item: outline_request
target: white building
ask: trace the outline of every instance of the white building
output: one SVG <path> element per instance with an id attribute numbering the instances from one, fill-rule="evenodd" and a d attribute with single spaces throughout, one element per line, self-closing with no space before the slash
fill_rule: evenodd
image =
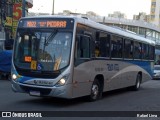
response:
<path id="1" fill-rule="evenodd" d="M 150 22 L 150 19 L 151 15 L 147 15 L 145 12 L 141 12 L 137 15 L 133 15 L 133 20 L 138 20 L 148 22 Z"/>
<path id="2" fill-rule="evenodd" d="M 112 14 L 108 14 L 108 17 L 119 18 L 127 18 L 125 14 L 120 12 L 121 11 L 116 11 Z"/>
<path id="3" fill-rule="evenodd" d="M 150 22 L 158 26 L 160 26 L 160 0 L 151 0 L 151 8 L 150 12 L 151 16 L 151 21 Z"/>

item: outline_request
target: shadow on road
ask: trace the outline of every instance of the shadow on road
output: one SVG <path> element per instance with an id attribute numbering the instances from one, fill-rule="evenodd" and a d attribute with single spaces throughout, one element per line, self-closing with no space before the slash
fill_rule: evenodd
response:
<path id="1" fill-rule="evenodd" d="M 82 97 L 71 99 L 64 99 L 60 98 L 46 97 L 43 98 L 39 97 L 31 97 L 30 99 L 19 101 L 16 102 L 19 104 L 23 104 L 23 103 L 31 105 L 31 104 L 41 106 L 50 107 L 54 107 L 61 108 L 59 107 L 77 106 L 79 104 L 84 104 L 89 102 L 87 98 L 89 97 L 87 96 L 83 97 Z M 132 92 L 134 91 L 129 91 L 128 88 L 123 88 L 125 89 L 120 89 L 116 90 L 103 93 L 103 97 L 102 100 L 105 99 L 111 98 L 116 96 L 119 95 L 127 94 L 128 92 Z M 100 100 L 96 101 L 94 102 L 97 102 L 102 101 Z M 92 103 L 91 101 L 90 103 Z"/>
<path id="2" fill-rule="evenodd" d="M 68 99 L 56 98 L 50 97 L 46 98 L 48 97 L 44 98 L 38 97 L 34 98 L 33 96 L 33 98 L 25 100 L 19 101 L 16 102 L 19 104 L 23 104 L 23 103 L 31 105 L 32 103 L 35 107 L 35 105 L 49 107 L 55 107 L 59 108 L 62 107 L 73 106 L 84 103 L 85 101 L 85 97 L 78 98 L 74 99 Z"/>
<path id="3" fill-rule="evenodd" d="M 86 104 L 95 105 L 93 104 L 98 104 L 102 102 L 107 99 L 107 101 L 112 100 L 114 98 L 115 98 L 115 102 L 117 97 L 123 98 L 124 96 L 124 99 L 127 94 L 134 95 L 135 95 L 136 92 L 134 91 L 132 91 L 127 88 L 122 88 L 124 89 L 120 89 L 103 93 L 103 97 L 102 100 L 100 100 L 93 102 L 88 103 L 87 97 L 83 97 L 72 99 L 53 98 L 51 97 L 44 98 L 40 97 L 35 97 L 24 94 L 18 93 L 13 93 L 8 92 L 8 98 L 6 102 L 8 101 L 12 101 L 12 104 L 8 104 L 8 108 L 9 106 L 14 108 L 14 106 L 15 104 L 17 108 L 22 109 L 23 109 L 23 107 L 27 105 L 28 106 L 33 106 L 33 108 L 37 110 L 39 108 L 43 107 L 47 109 L 48 108 L 52 109 L 53 108 L 58 108 L 73 107 L 78 105 L 79 106 Z M 6 84 L 5 88 L 8 87 L 10 88 L 10 81 L 3 80 L 0 82 L 4 82 Z M 140 93 L 142 90 L 142 92 L 149 88 L 147 88 L 142 86 L 140 89 Z M 14 95 L 14 99 L 11 98 L 12 95 Z M 152 82 L 154 81 L 149 81 Z M 28 109 L 30 108 L 25 108 Z M 150 84 L 149 82 L 148 84 Z"/>

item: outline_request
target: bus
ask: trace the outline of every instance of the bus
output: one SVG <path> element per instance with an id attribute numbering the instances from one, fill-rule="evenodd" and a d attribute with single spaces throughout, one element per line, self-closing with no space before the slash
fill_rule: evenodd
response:
<path id="1" fill-rule="evenodd" d="M 56 97 L 70 99 L 84 96 L 88 96 L 89 100 L 94 101 L 101 98 L 103 92 L 109 91 L 122 88 L 129 87 L 135 90 L 139 89 L 142 82 L 149 80 L 152 78 L 154 62 L 155 42 L 126 31 L 104 25 L 85 18 L 70 16 L 40 16 L 36 17 L 28 17 L 20 19 L 18 25 L 14 45 L 11 74 L 12 78 L 12 89 L 16 92 L 27 93 L 32 96 L 49 97 Z"/>

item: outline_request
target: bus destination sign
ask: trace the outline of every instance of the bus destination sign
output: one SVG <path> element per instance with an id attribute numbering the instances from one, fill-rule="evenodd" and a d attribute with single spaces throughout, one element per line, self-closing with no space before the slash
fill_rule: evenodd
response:
<path id="1" fill-rule="evenodd" d="M 26 21 L 26 25 L 24 26 L 29 27 L 34 27 L 32 28 L 36 27 L 34 28 L 39 27 L 45 27 L 49 28 L 47 27 L 61 28 L 66 28 L 67 22 L 65 21 Z"/>
<path id="2" fill-rule="evenodd" d="M 19 27 L 22 28 L 20 27 L 25 28 L 70 28 L 68 29 L 73 28 L 74 23 L 73 21 L 75 20 L 71 19 L 23 19 L 25 20 L 21 20 L 19 23 Z"/>

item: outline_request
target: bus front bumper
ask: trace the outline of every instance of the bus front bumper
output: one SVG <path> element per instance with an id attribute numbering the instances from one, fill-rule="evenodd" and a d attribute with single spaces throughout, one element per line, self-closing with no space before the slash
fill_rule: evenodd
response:
<path id="1" fill-rule="evenodd" d="M 23 93 L 27 93 L 31 95 L 32 96 L 48 97 L 55 97 L 64 98 L 71 99 L 72 97 L 72 86 L 71 84 L 67 84 L 63 86 L 58 87 L 54 86 L 53 87 L 39 86 L 32 85 L 19 83 L 14 81 L 12 81 L 12 90 L 15 92 Z"/>

